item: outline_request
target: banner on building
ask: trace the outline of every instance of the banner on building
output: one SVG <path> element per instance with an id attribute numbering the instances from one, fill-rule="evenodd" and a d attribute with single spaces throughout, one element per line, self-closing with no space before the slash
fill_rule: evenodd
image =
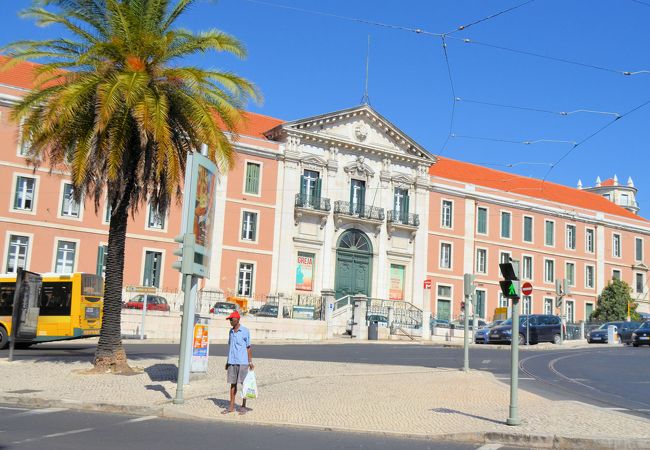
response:
<path id="1" fill-rule="evenodd" d="M 390 273 L 390 279 L 389 300 L 404 300 L 404 290 L 405 268 L 404 266 L 391 264 Z"/>
<path id="2" fill-rule="evenodd" d="M 296 274 L 296 290 L 311 291 L 313 290 L 314 259 L 315 255 L 310 253 L 298 252 Z"/>

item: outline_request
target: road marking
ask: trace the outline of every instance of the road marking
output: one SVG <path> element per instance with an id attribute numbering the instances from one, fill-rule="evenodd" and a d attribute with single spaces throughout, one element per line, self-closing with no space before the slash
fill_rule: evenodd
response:
<path id="1" fill-rule="evenodd" d="M 57 433 L 46 435 L 43 436 L 42 439 L 49 438 L 59 437 L 73 434 L 77 434 L 85 432 L 94 430 L 94 428 L 82 428 L 84 429 L 73 430 L 65 432 Z"/>
<path id="2" fill-rule="evenodd" d="M 535 380 L 535 378 L 529 377 L 520 377 L 517 379 L 522 380 Z M 510 380 L 510 377 L 496 377 L 496 379 L 501 380 Z"/>
<path id="3" fill-rule="evenodd" d="M 502 448 L 503 445 L 502 444 L 498 444 L 494 443 L 492 444 L 487 444 L 477 448 L 476 450 L 496 450 Z"/>
<path id="4" fill-rule="evenodd" d="M 480 363 L 483 364 L 488 364 L 492 361 L 488 359 L 486 360 L 484 360 Z"/>
<path id="5" fill-rule="evenodd" d="M 145 417 L 140 417 L 123 422 L 121 423 L 123 424 L 141 422 L 156 419 L 158 419 L 158 416 L 143 416 Z"/>
<path id="6" fill-rule="evenodd" d="M 605 407 L 602 409 L 613 411 L 628 411 L 628 408 L 614 407 Z"/>
<path id="7" fill-rule="evenodd" d="M 1 406 L 0 405 L 0 409 L 5 410 L 12 410 L 25 411 L 29 409 L 27 408 L 13 407 Z"/>
<path id="8" fill-rule="evenodd" d="M 66 408 L 41 408 L 43 409 L 39 409 L 29 410 L 18 414 L 13 417 L 22 416 L 37 415 L 53 413 L 69 410 Z"/>

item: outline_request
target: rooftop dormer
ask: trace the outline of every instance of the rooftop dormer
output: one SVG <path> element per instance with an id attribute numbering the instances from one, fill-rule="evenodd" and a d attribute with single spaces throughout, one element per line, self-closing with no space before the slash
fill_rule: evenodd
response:
<path id="1" fill-rule="evenodd" d="M 632 178 L 629 176 L 626 184 L 620 184 L 617 176 L 602 181 L 598 176 L 594 187 L 583 187 L 581 180 L 578 180 L 578 189 L 598 194 L 618 205 L 627 209 L 635 214 L 638 214 L 639 208 L 636 198 L 637 189 L 635 187 Z"/>

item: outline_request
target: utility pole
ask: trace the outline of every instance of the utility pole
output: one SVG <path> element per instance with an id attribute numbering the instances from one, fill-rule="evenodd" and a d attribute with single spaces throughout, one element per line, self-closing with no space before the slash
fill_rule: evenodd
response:
<path id="1" fill-rule="evenodd" d="M 565 326 L 566 318 L 564 297 L 570 294 L 570 287 L 567 279 L 556 279 L 556 307 L 560 309 L 561 321 L 560 340 L 560 344 L 563 344 L 565 339 Z"/>
<path id="2" fill-rule="evenodd" d="M 463 372 L 469 372 L 469 316 L 470 306 L 472 303 L 472 299 L 476 288 L 473 284 L 475 277 L 476 276 L 465 272 L 464 277 L 464 295 L 465 299 L 464 304 L 464 359 Z"/>
<path id="3" fill-rule="evenodd" d="M 511 259 L 509 263 L 502 263 L 498 265 L 505 280 L 499 282 L 504 297 L 511 299 L 511 317 L 512 321 L 511 336 L 511 385 L 510 394 L 509 416 L 506 422 L 508 425 L 517 426 L 521 424 L 518 407 L 518 381 L 519 359 L 518 349 L 519 345 L 519 301 L 521 296 L 521 292 L 519 278 L 519 262 Z"/>

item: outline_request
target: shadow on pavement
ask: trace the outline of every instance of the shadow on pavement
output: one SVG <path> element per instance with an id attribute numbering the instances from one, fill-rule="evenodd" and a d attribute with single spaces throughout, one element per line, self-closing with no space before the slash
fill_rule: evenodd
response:
<path id="1" fill-rule="evenodd" d="M 210 397 L 205 400 L 210 401 L 218 408 L 223 409 L 227 409 L 230 405 L 229 400 L 222 399 L 218 399 L 213 397 Z"/>
<path id="2" fill-rule="evenodd" d="M 485 421 L 502 425 L 504 422 L 485 417 L 475 415 L 456 410 L 452 409 L 444 408 L 437 408 L 429 410 L 436 413 L 451 414 L 455 414 L 473 418 Z"/>
<path id="3" fill-rule="evenodd" d="M 145 389 L 148 390 L 162 393 L 168 400 L 172 400 L 172 396 L 168 393 L 165 387 L 161 385 L 157 385 L 151 384 L 153 385 L 145 385 Z"/>
<path id="4" fill-rule="evenodd" d="M 175 364 L 155 364 L 144 369 L 145 372 L 153 382 L 162 382 L 166 381 L 175 382 L 177 381 L 177 375 L 178 369 Z"/>

